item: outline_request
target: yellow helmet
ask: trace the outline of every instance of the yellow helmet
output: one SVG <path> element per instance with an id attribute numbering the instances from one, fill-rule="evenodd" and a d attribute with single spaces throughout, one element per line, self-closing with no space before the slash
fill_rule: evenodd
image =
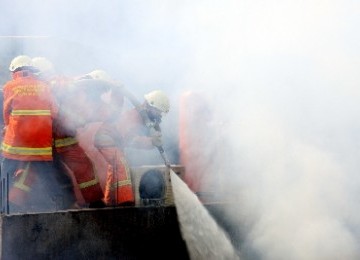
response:
<path id="1" fill-rule="evenodd" d="M 9 68 L 10 71 L 13 72 L 17 69 L 23 67 L 31 67 L 32 65 L 32 61 L 30 57 L 26 55 L 20 55 L 16 57 L 11 61 Z"/>
<path id="2" fill-rule="evenodd" d="M 158 109 L 162 112 L 164 113 L 168 113 L 170 106 L 169 98 L 167 96 L 163 91 L 159 90 L 156 90 L 144 95 L 144 97 L 146 101 L 149 105 Z"/>
<path id="3" fill-rule="evenodd" d="M 85 76 L 89 76 L 92 79 L 96 79 L 108 81 L 111 81 L 111 78 L 109 74 L 103 70 L 95 70 L 91 72 L 85 75 Z"/>
<path id="4" fill-rule="evenodd" d="M 54 71 L 54 67 L 52 63 L 47 58 L 43 57 L 36 57 L 32 59 L 32 64 L 35 68 L 39 70 L 40 73 L 53 73 Z"/>

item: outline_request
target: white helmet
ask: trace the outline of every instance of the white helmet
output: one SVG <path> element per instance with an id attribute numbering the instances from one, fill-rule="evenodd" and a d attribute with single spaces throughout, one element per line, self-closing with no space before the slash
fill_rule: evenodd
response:
<path id="1" fill-rule="evenodd" d="M 32 65 L 40 71 L 40 73 L 53 73 L 54 71 L 54 67 L 52 63 L 47 58 L 43 57 L 36 57 L 32 59 Z"/>
<path id="2" fill-rule="evenodd" d="M 16 57 L 11 61 L 9 68 L 10 71 L 13 72 L 17 69 L 23 67 L 28 67 L 32 66 L 32 61 L 30 57 L 26 55 L 20 55 Z"/>
<path id="3" fill-rule="evenodd" d="M 108 81 L 111 81 L 111 79 L 110 75 L 106 72 L 102 70 L 95 70 L 91 72 L 85 75 L 88 76 L 92 79 L 96 79 Z"/>
<path id="4" fill-rule="evenodd" d="M 167 96 L 163 91 L 159 90 L 156 90 L 144 95 L 144 97 L 147 103 L 151 106 L 156 108 L 160 110 L 161 112 L 166 113 L 169 111 L 170 105 L 169 100 Z"/>

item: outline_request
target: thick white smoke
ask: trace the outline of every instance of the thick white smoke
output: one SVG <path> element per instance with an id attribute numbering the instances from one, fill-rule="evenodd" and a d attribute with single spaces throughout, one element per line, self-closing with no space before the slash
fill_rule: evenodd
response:
<path id="1" fill-rule="evenodd" d="M 73 48 L 47 48 L 43 46 L 23 46 L 33 56 L 41 54 L 50 56 L 64 72 L 77 74 L 98 68 L 106 69 L 116 78 L 120 79 L 139 96 L 153 89 L 160 88 L 169 93 L 172 101 L 171 111 L 162 124 L 168 142 L 176 146 L 179 95 L 186 90 L 201 90 L 212 100 L 211 106 L 225 123 L 222 131 L 225 143 L 220 164 L 218 157 L 211 174 L 221 174 L 221 184 L 235 201 L 226 214 L 232 214 L 238 227 L 246 236 L 239 247 L 249 259 L 360 259 L 359 164 L 360 65 L 359 2 L 349 0 L 263 1 L 259 0 L 195 1 L 83 1 L 32 2 L 12 1 L 0 5 L 0 31 L 2 35 L 40 35 L 49 36 Z"/>

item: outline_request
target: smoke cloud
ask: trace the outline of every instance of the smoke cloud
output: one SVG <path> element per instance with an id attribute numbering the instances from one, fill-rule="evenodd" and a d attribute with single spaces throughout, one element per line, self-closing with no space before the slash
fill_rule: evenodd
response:
<path id="1" fill-rule="evenodd" d="M 238 245 L 245 259 L 327 259 L 360 259 L 360 253 L 360 193 L 359 157 L 360 103 L 360 62 L 359 3 L 351 0 L 285 1 L 237 0 L 217 1 L 93 1 L 36 1 L 26 2 L 12 0 L 1 4 L 0 42 L 11 50 L 7 36 L 44 36 L 40 40 L 28 39 L 20 47 L 21 51 L 31 56 L 46 56 L 53 60 L 61 73 L 75 75 L 99 68 L 106 70 L 140 97 L 148 91 L 160 88 L 169 94 L 172 107 L 163 122 L 163 130 L 173 163 L 177 160 L 176 151 L 178 131 L 179 97 L 186 90 L 201 91 L 209 99 L 218 119 L 223 122 L 221 132 L 224 144 L 208 177 L 217 176 L 219 189 L 225 192 L 235 201 L 224 214 L 231 215 L 245 239 Z M 13 51 L 8 56 L 2 54 L 1 70 L 6 67 L 12 57 L 20 53 Z M 209 139 L 209 149 L 213 145 Z"/>

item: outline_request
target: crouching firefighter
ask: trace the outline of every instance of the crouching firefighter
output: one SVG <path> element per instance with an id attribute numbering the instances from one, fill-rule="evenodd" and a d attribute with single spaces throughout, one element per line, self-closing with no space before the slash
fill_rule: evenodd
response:
<path id="1" fill-rule="evenodd" d="M 129 206 L 134 205 L 135 201 L 131 178 L 130 169 L 124 154 L 119 144 L 118 135 L 115 131 L 113 124 L 117 114 L 121 113 L 122 106 L 124 101 L 124 97 L 121 84 L 113 82 L 106 72 L 100 70 L 96 70 L 84 76 L 84 80 L 76 82 L 79 89 L 83 88 L 87 89 L 88 97 L 87 103 L 92 109 L 96 108 L 93 114 L 101 115 L 101 119 L 92 117 L 89 121 L 102 121 L 101 126 L 92 135 L 94 147 L 97 151 L 98 155 L 102 157 L 107 162 L 107 167 L 102 174 L 106 174 L 106 181 L 103 200 L 106 206 Z M 101 94 L 110 93 L 110 99 L 106 102 L 98 97 L 102 95 L 96 95 L 99 89 L 103 89 Z"/>
<path id="2" fill-rule="evenodd" d="M 108 160 L 110 166 L 107 175 L 107 189 L 105 199 L 108 204 L 118 200 L 123 201 L 130 198 L 125 197 L 124 194 L 130 194 L 131 185 L 130 178 L 130 170 L 124 152 L 126 148 L 145 149 L 151 149 L 156 147 L 163 152 L 162 145 L 160 127 L 159 125 L 163 114 L 167 114 L 170 107 L 169 100 L 165 93 L 159 90 L 156 90 L 149 93 L 144 96 L 145 100 L 143 103 L 138 102 L 129 92 L 126 96 L 135 107 L 120 114 L 116 119 L 114 118 L 112 124 L 103 124 L 97 132 L 95 136 L 95 145 Z M 129 192 L 124 192 L 127 188 Z"/>

